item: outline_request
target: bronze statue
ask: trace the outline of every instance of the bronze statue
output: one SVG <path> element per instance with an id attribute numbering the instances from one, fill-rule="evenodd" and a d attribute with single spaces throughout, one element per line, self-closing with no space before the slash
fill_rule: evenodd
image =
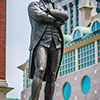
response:
<path id="1" fill-rule="evenodd" d="M 29 66 L 29 70 L 30 70 L 29 74 L 29 78 L 33 79 L 32 86 L 31 90 L 32 90 L 31 94 L 32 98 L 32 100 L 38 100 L 42 84 L 42 81 L 46 81 L 45 90 L 45 100 L 52 100 L 53 95 L 54 93 L 55 83 L 60 65 L 63 53 L 63 44 L 64 46 L 63 39 L 63 35 L 60 29 L 61 25 L 63 25 L 66 20 L 68 19 L 68 15 L 66 11 L 59 7 L 57 7 L 56 2 L 54 2 L 50 0 L 41 0 L 38 2 L 34 2 L 30 3 L 28 9 L 29 17 L 32 29 L 31 32 L 31 41 L 29 51 L 30 49 Z"/>

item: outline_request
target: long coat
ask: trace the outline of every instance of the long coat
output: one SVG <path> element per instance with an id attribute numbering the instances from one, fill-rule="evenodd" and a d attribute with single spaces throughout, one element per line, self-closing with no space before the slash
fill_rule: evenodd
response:
<path id="1" fill-rule="evenodd" d="M 40 40 L 43 35 L 46 28 L 48 22 L 51 23 L 53 23 L 55 19 L 55 17 L 61 19 L 62 21 L 66 21 L 68 19 L 68 15 L 66 11 L 63 10 L 63 12 L 61 8 L 58 8 L 55 4 L 55 9 L 51 9 L 51 11 L 50 9 L 51 15 L 45 12 L 46 9 L 45 8 L 41 2 L 33 2 L 29 4 L 28 9 L 29 17 L 31 25 L 31 37 L 29 51 L 30 51 L 29 62 L 29 78 L 33 79 L 34 75 L 35 68 L 34 63 L 34 50 L 35 48 L 38 44 Z M 62 41 L 63 39 L 63 37 L 62 33 L 60 29 L 60 26 L 59 28 L 59 32 L 60 30 Z M 63 40 L 62 42 L 62 49 L 61 54 L 64 54 L 63 53 Z M 44 74 L 44 79 L 43 79 L 45 82 L 45 76 Z M 61 55 L 61 59 L 62 59 L 62 55 Z M 60 63 L 61 63 L 60 61 L 59 65 L 60 67 Z M 57 72 L 58 74 L 58 71 Z"/>

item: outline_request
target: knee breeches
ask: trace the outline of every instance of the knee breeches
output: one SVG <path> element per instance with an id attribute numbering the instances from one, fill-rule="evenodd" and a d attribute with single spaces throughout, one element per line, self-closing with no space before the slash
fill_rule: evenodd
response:
<path id="1" fill-rule="evenodd" d="M 45 73 L 46 75 L 46 81 L 55 81 L 57 71 L 59 66 L 61 54 L 61 48 L 59 49 L 57 49 L 53 46 L 52 46 L 49 48 L 39 45 L 35 48 L 34 57 L 35 72 L 34 77 L 39 77 L 37 78 L 43 79 Z"/>

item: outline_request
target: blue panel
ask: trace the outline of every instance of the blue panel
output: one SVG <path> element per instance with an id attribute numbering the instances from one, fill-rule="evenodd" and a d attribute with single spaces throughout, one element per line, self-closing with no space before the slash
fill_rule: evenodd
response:
<path id="1" fill-rule="evenodd" d="M 68 54 L 69 58 L 70 56 L 70 51 Z"/>
<path id="2" fill-rule="evenodd" d="M 69 57 L 68 62 L 70 62 L 70 58 Z"/>
<path id="3" fill-rule="evenodd" d="M 79 64 L 81 64 L 81 61 L 79 59 Z"/>
<path id="4" fill-rule="evenodd" d="M 74 54 L 73 50 L 71 53 L 71 56 L 75 55 Z"/>
<path id="5" fill-rule="evenodd" d="M 80 53 L 81 52 L 81 48 L 79 48 L 78 53 Z"/>
<path id="6" fill-rule="evenodd" d="M 100 64 L 100 58 L 98 59 L 99 61 Z"/>
<path id="7" fill-rule="evenodd" d="M 81 33 L 79 29 L 78 32 L 78 38 L 81 37 Z"/>
<path id="8" fill-rule="evenodd" d="M 87 67 L 85 62 L 84 67 L 86 68 Z"/>
<path id="9" fill-rule="evenodd" d="M 86 62 L 86 58 L 84 58 L 84 62 Z"/>
<path id="10" fill-rule="evenodd" d="M 89 51 L 87 51 L 87 55 L 89 55 Z"/>
<path id="11" fill-rule="evenodd" d="M 92 65 L 92 63 L 94 62 L 90 61 L 90 65 Z"/>
<path id="12" fill-rule="evenodd" d="M 67 58 L 67 54 L 65 54 L 66 59 Z"/>
<path id="13" fill-rule="evenodd" d="M 95 25 L 96 26 L 95 24 L 97 23 L 94 23 L 92 29 L 92 31 L 95 31 L 96 29 Z"/>
<path id="14" fill-rule="evenodd" d="M 65 100 L 69 100 L 71 93 L 71 87 L 70 83 L 66 83 L 63 90 L 63 95 Z"/>
<path id="15" fill-rule="evenodd" d="M 100 51 L 98 54 L 99 58 L 100 56 Z"/>
<path id="16" fill-rule="evenodd" d="M 68 71 L 69 74 L 71 72 L 69 68 Z"/>
<path id="17" fill-rule="evenodd" d="M 63 64 L 65 64 L 65 61 L 63 61 Z"/>
<path id="18" fill-rule="evenodd" d="M 93 59 L 95 59 L 95 54 L 93 54 Z"/>
<path id="19" fill-rule="evenodd" d="M 95 53 L 95 49 L 93 49 L 93 53 Z"/>
<path id="20" fill-rule="evenodd" d="M 65 25 L 65 30 L 67 30 L 67 25 Z"/>
<path id="21" fill-rule="evenodd" d="M 25 71 L 23 71 L 23 75 L 25 75 Z"/>
<path id="22" fill-rule="evenodd" d="M 82 90 L 84 94 L 88 94 L 90 90 L 91 86 L 91 81 L 89 77 L 87 76 L 83 79 L 82 84 Z"/>
<path id="23" fill-rule="evenodd" d="M 90 50 L 90 54 L 92 54 L 92 50 Z"/>
<path id="24" fill-rule="evenodd" d="M 63 59 L 65 59 L 65 55 L 63 55 Z"/>
<path id="25" fill-rule="evenodd" d="M 76 71 L 76 67 L 74 67 L 74 71 Z"/>
<path id="26" fill-rule="evenodd" d="M 95 47 L 95 43 L 93 43 L 93 47 Z"/>
<path id="27" fill-rule="evenodd" d="M 66 69 L 66 73 L 67 75 L 67 71 Z"/>
<path id="28" fill-rule="evenodd" d="M 89 61 L 87 64 L 87 67 L 89 67 Z"/>
<path id="29" fill-rule="evenodd" d="M 82 52 L 81 57 L 83 57 L 83 53 Z"/>
<path id="30" fill-rule="evenodd" d="M 66 68 L 67 70 L 67 66 L 66 64 Z"/>
<path id="31" fill-rule="evenodd" d="M 93 44 L 90 44 L 90 48 L 94 47 L 93 46 Z"/>
<path id="32" fill-rule="evenodd" d="M 75 61 L 75 57 L 74 55 L 74 59 Z"/>
<path id="33" fill-rule="evenodd" d="M 70 68 L 70 64 L 68 64 L 68 68 Z"/>
<path id="34" fill-rule="evenodd" d="M 71 67 L 73 67 L 73 63 L 71 63 Z"/>
<path id="35" fill-rule="evenodd" d="M 60 72 L 60 76 L 62 76 L 62 72 Z"/>
<path id="36" fill-rule="evenodd" d="M 65 71 L 63 71 L 63 75 L 65 75 Z"/>
<path id="37" fill-rule="evenodd" d="M 71 72 L 73 72 L 73 68 L 71 68 Z"/>
<path id="38" fill-rule="evenodd" d="M 75 63 L 74 61 L 74 65 L 75 67 Z"/>
<path id="39" fill-rule="evenodd" d="M 89 50 L 89 45 L 87 45 L 87 49 Z"/>
<path id="40" fill-rule="evenodd" d="M 62 71 L 62 67 L 60 67 L 60 71 Z"/>
<path id="41" fill-rule="evenodd" d="M 74 41 L 76 38 L 77 40 L 77 35 L 76 30 L 73 36 Z"/>
<path id="42" fill-rule="evenodd" d="M 83 59 L 81 59 L 81 63 L 83 63 Z"/>
<path id="43" fill-rule="evenodd" d="M 65 70 L 65 66 L 63 66 L 63 70 Z"/>
<path id="44" fill-rule="evenodd" d="M 85 52 L 87 50 L 87 46 L 85 46 L 84 48 Z"/>
<path id="45" fill-rule="evenodd" d="M 98 42 L 98 45 L 100 45 L 100 39 Z"/>
<path id="46" fill-rule="evenodd" d="M 81 58 L 81 57 L 80 53 L 78 57 Z"/>
<path id="47" fill-rule="evenodd" d="M 82 63 L 82 70 L 84 68 Z"/>
<path id="48" fill-rule="evenodd" d="M 93 64 L 95 64 L 95 60 L 93 60 Z"/>
<path id="49" fill-rule="evenodd" d="M 100 28 L 100 24 L 97 20 L 97 30 L 99 30 Z"/>
<path id="50" fill-rule="evenodd" d="M 67 64 L 67 60 L 66 58 L 66 62 Z"/>
<path id="51" fill-rule="evenodd" d="M 94 59 L 93 58 L 92 54 L 90 57 L 90 60 Z"/>
<path id="52" fill-rule="evenodd" d="M 80 71 L 81 67 L 79 64 L 79 69 Z"/>
<path id="53" fill-rule="evenodd" d="M 84 52 L 84 56 L 86 56 L 86 52 Z"/>
<path id="54" fill-rule="evenodd" d="M 98 47 L 98 51 L 100 51 L 100 47 Z"/>
<path id="55" fill-rule="evenodd" d="M 25 86 L 23 86 L 23 90 L 25 90 Z"/>

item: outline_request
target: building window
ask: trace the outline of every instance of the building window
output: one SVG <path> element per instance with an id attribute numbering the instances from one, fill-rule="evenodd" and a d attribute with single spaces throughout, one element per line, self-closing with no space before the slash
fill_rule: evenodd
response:
<path id="1" fill-rule="evenodd" d="M 98 42 L 98 61 L 100 64 L 100 39 Z"/>
<path id="2" fill-rule="evenodd" d="M 97 2 L 97 8 L 96 9 L 97 13 L 100 13 L 100 0 L 96 0 Z"/>
<path id="3" fill-rule="evenodd" d="M 90 90 L 91 86 L 91 81 L 89 77 L 87 76 L 85 76 L 82 81 L 82 90 L 84 94 L 88 94 Z"/>
<path id="4" fill-rule="evenodd" d="M 70 3 L 70 28 L 72 34 L 73 28 L 73 5 L 74 4 Z"/>
<path id="5" fill-rule="evenodd" d="M 27 88 L 31 88 L 32 81 L 33 80 L 28 78 L 29 69 L 27 69 Z"/>
<path id="6" fill-rule="evenodd" d="M 75 67 L 75 50 L 70 52 L 69 52 L 63 55 L 63 59 L 62 60 L 60 70 L 60 76 L 63 76 L 71 73 L 75 71 L 76 70 Z"/>
<path id="7" fill-rule="evenodd" d="M 65 23 L 65 34 L 67 34 L 67 20 Z M 67 10 L 66 4 L 64 7 L 63 5 L 63 8 L 66 12 Z"/>
<path id="8" fill-rule="evenodd" d="M 76 0 L 76 26 L 79 26 L 79 9 L 78 11 L 79 5 L 79 0 Z"/>
<path id="9" fill-rule="evenodd" d="M 100 22 L 96 21 L 93 23 L 92 29 L 92 33 L 93 32 L 100 29 Z"/>
<path id="10" fill-rule="evenodd" d="M 76 30 L 73 35 L 73 40 L 77 39 L 81 37 L 81 33 L 80 30 Z"/>
<path id="11" fill-rule="evenodd" d="M 78 49 L 78 69 L 80 70 L 91 66 L 95 64 L 95 43 L 91 43 L 91 44 L 85 46 Z"/>
<path id="12" fill-rule="evenodd" d="M 66 83 L 63 90 L 63 95 L 65 100 L 69 100 L 69 99 L 71 95 L 71 87 L 70 83 Z"/>

